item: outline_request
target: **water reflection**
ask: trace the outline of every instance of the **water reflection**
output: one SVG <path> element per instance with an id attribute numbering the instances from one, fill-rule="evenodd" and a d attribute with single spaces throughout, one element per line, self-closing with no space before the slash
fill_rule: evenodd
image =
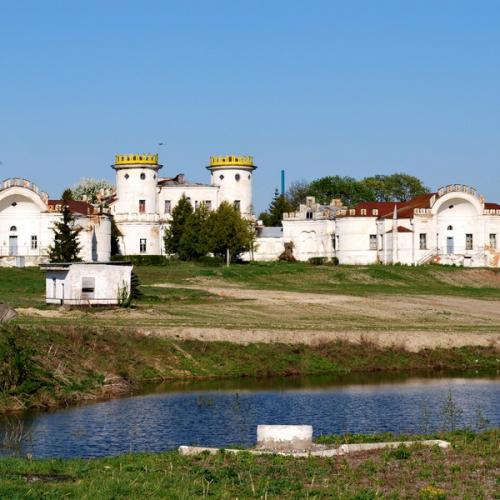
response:
<path id="1" fill-rule="evenodd" d="M 21 417 L 26 435 L 20 446 L 22 452 L 30 452 L 39 457 L 86 457 L 110 455 L 134 451 L 161 451 L 171 449 L 183 444 L 197 444 L 211 446 L 227 446 L 231 444 L 254 444 L 256 426 L 261 423 L 276 424 L 312 424 L 316 434 L 355 432 L 420 432 L 424 423 L 428 431 L 440 429 L 444 421 L 442 408 L 451 393 L 454 404 L 463 411 L 457 425 L 476 427 L 478 407 L 491 426 L 500 426 L 500 379 L 441 378 L 435 379 L 378 380 L 369 382 L 361 378 L 341 381 L 326 377 L 302 379 L 292 379 L 216 381 L 186 385 L 172 384 L 148 389 L 146 394 L 46 413 L 25 414 Z M 0 432 L 5 433 L 9 427 L 5 419 L 0 425 Z"/>

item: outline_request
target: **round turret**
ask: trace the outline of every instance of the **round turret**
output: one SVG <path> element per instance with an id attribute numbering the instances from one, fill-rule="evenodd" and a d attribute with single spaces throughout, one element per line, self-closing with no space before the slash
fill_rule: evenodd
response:
<path id="1" fill-rule="evenodd" d="M 250 217 L 253 211 L 252 202 L 252 173 L 257 167 L 254 165 L 252 156 L 240 156 L 229 155 L 225 156 L 214 156 L 210 157 L 210 164 L 206 167 L 211 173 L 211 184 L 219 187 L 220 191 L 220 201 L 226 201 L 231 203 L 241 211 L 243 216 Z"/>
<path id="2" fill-rule="evenodd" d="M 158 164 L 158 154 L 130 154 L 126 155 L 120 154 L 115 156 L 115 164 L 111 166 L 116 172 L 116 190 L 117 199 L 114 212 L 117 214 L 136 214 L 140 213 L 151 214 L 157 214 L 157 174 L 162 165 Z"/>

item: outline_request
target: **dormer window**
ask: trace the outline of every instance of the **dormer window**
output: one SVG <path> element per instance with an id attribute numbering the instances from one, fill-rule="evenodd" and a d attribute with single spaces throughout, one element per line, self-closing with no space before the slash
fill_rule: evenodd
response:
<path id="1" fill-rule="evenodd" d="M 367 210 L 365 209 L 361 209 L 360 211 L 361 215 L 365 215 L 367 214 Z"/>
<path id="2" fill-rule="evenodd" d="M 378 209 L 373 209 L 372 211 L 372 215 L 377 216 L 378 216 Z"/>

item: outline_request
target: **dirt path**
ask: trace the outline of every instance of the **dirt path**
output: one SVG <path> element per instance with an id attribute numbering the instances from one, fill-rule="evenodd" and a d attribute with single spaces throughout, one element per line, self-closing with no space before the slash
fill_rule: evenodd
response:
<path id="1" fill-rule="evenodd" d="M 380 347 L 388 347 L 397 346 L 413 352 L 417 352 L 423 349 L 447 348 L 469 346 L 493 346 L 500 351 L 500 335 L 496 333 L 445 333 L 410 331 L 385 332 L 333 331 L 307 331 L 296 330 L 292 331 L 274 330 L 249 330 L 214 328 L 179 327 L 163 328 L 154 328 L 138 328 L 138 332 L 146 336 L 150 335 L 181 340 L 220 341 L 225 341 L 244 345 L 252 343 L 277 343 L 317 345 L 338 340 L 342 340 L 356 343 L 371 342 Z"/>

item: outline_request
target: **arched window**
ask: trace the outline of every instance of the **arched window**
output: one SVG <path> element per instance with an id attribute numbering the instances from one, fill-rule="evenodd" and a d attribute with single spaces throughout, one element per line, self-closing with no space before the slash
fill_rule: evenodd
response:
<path id="1" fill-rule="evenodd" d="M 15 232 L 17 231 L 17 227 L 15 226 L 11 226 L 10 229 L 11 232 Z"/>
<path id="2" fill-rule="evenodd" d="M 448 231 L 452 231 L 453 230 L 453 226 L 451 225 L 450 224 L 447 228 Z"/>
<path id="3" fill-rule="evenodd" d="M 311 211 L 307 211 L 306 214 L 306 219 L 313 219 L 313 213 Z"/>

